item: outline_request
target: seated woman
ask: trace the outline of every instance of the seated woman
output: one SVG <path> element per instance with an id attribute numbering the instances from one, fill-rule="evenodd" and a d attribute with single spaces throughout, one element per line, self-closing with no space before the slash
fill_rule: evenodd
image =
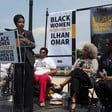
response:
<path id="1" fill-rule="evenodd" d="M 101 81 L 100 79 L 97 83 L 96 81 L 95 87 L 95 91 L 100 100 L 102 104 L 105 108 L 105 112 L 110 112 L 112 109 L 112 39 L 108 39 L 106 43 L 106 52 L 102 55 L 104 56 L 101 56 L 99 64 L 99 74 L 101 78 Z"/>
<path id="2" fill-rule="evenodd" d="M 82 54 L 83 52 L 83 58 L 81 59 L 77 59 L 75 63 L 72 68 L 72 70 L 69 75 L 65 80 L 65 81 L 61 83 L 61 84 L 56 87 L 58 89 L 60 89 L 68 83 L 70 82 L 71 84 L 70 93 L 71 91 L 72 102 L 71 111 L 74 112 L 74 111 L 76 107 L 77 96 L 79 96 L 79 90 L 81 85 L 86 86 L 90 86 L 91 84 L 90 78 L 88 78 L 92 76 L 90 75 L 96 74 L 98 67 L 98 63 L 96 57 L 97 59 L 97 48 L 92 44 L 85 44 L 83 47 Z"/>
<path id="3" fill-rule="evenodd" d="M 55 74 L 57 70 L 56 67 L 55 63 L 54 62 L 51 58 L 46 57 L 48 53 L 48 52 L 47 48 L 41 48 L 40 51 L 40 58 L 35 60 L 34 68 L 35 70 L 34 74 L 34 78 L 35 82 L 39 82 L 40 90 L 40 104 L 41 108 L 43 106 L 45 106 L 45 102 L 46 90 L 47 84 L 51 82 L 51 76 Z"/>

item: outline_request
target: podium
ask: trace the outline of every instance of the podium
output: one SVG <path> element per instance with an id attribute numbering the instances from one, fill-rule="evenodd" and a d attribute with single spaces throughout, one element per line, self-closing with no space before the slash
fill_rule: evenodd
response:
<path id="1" fill-rule="evenodd" d="M 13 31 L 4 32 L 0 33 L 0 63 L 4 63 L 4 64 L 9 63 L 11 65 L 13 65 L 13 73 L 11 74 L 8 70 L 9 68 L 6 69 L 6 76 L 3 77 L 3 74 L 0 73 L 0 111 L 3 112 L 15 112 L 14 107 L 16 100 L 14 100 L 14 97 L 17 91 L 15 93 L 14 88 L 16 87 L 16 83 L 14 79 L 16 78 L 15 67 L 17 65 L 22 65 L 24 68 L 22 69 L 25 69 L 25 62 L 24 61 L 26 60 L 25 51 L 27 48 L 28 47 L 35 47 L 35 43 L 31 42 L 33 41 L 28 40 L 28 43 L 30 44 L 26 45 L 25 43 L 19 42 L 19 37 L 27 39 L 25 37 L 19 34 L 17 30 L 13 30 Z M 22 86 L 23 91 L 22 96 L 22 102 L 23 104 L 21 104 L 22 110 L 22 112 L 24 112 L 24 90 L 25 88 L 24 89 L 25 79 L 25 71 L 24 71 L 22 80 L 23 86 Z M 23 49 L 24 50 L 22 54 L 20 53 L 22 52 L 21 49 Z M 0 70 L 1 72 L 3 71 L 0 66 Z M 10 97 L 13 97 L 12 101 L 11 101 Z M 24 57 L 21 57 L 21 55 L 24 55 Z M 3 64 L 0 64 L 1 65 Z M 5 69 L 4 70 L 5 72 Z"/>

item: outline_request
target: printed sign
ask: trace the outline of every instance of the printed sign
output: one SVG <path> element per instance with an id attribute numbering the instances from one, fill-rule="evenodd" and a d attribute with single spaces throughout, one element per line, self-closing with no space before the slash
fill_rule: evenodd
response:
<path id="1" fill-rule="evenodd" d="M 91 11 L 91 39 L 92 43 L 93 43 L 97 46 L 99 54 L 100 55 L 101 55 L 105 52 L 106 48 L 105 50 L 105 45 L 106 39 L 111 38 L 112 38 L 112 7 L 108 6 L 110 7 L 106 7 L 92 8 Z"/>
<path id="2" fill-rule="evenodd" d="M 3 63 L 1 62 L 5 63 L 3 62 L 8 63 L 8 62 L 13 63 L 17 63 L 21 60 L 19 58 L 21 57 L 18 57 L 18 53 L 20 53 L 18 51 L 20 50 L 16 50 L 19 48 L 17 48 L 18 44 L 17 39 L 17 31 L 9 31 L 7 32 L 0 33 L 0 62 Z"/>
<path id="3" fill-rule="evenodd" d="M 49 14 L 48 23 L 48 27 L 47 44 L 48 49 L 49 53 L 48 51 L 48 56 L 55 58 L 55 62 L 56 62 L 58 67 L 58 65 L 60 66 L 62 65 L 63 66 L 68 64 L 68 66 L 72 66 L 72 51 L 75 50 L 75 32 L 76 34 L 75 29 L 75 18 L 74 20 L 72 19 L 76 17 L 75 16 L 75 11 L 67 11 L 65 12 L 61 12 L 51 13 Z M 68 63 L 66 63 L 66 60 L 63 60 L 59 61 L 61 58 L 64 59 L 67 59 L 68 56 L 70 62 Z M 61 57 L 66 57 L 64 58 Z"/>

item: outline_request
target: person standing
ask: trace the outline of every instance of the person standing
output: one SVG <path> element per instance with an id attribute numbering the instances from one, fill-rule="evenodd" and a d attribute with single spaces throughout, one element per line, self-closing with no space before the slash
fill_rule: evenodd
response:
<path id="1" fill-rule="evenodd" d="M 34 66 L 34 62 L 35 62 L 33 54 L 34 54 L 32 50 L 35 48 L 35 42 L 31 31 L 24 30 L 25 19 L 24 19 L 23 15 L 19 14 L 18 14 L 16 15 L 15 15 L 13 19 L 16 27 L 17 27 L 17 32 L 18 30 L 20 44 L 21 54 L 22 62 L 24 63 L 16 63 L 14 66 L 14 109 L 13 107 L 14 111 L 15 112 L 22 112 L 24 109 L 24 112 L 33 112 L 33 78 Z"/>

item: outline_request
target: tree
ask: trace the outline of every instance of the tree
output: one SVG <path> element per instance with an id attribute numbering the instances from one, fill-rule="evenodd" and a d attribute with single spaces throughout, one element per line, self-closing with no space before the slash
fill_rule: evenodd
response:
<path id="1" fill-rule="evenodd" d="M 77 58 L 82 58 L 83 57 L 82 52 L 82 50 L 81 49 L 77 49 Z"/>

